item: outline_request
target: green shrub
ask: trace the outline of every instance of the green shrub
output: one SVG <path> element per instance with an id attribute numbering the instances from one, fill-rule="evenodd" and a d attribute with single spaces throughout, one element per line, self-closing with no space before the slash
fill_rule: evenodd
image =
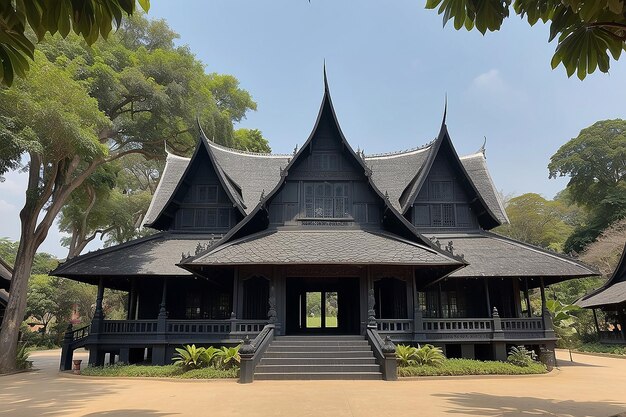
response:
<path id="1" fill-rule="evenodd" d="M 32 368 L 32 361 L 29 360 L 30 353 L 27 349 L 27 343 L 21 343 L 17 350 L 16 361 L 16 365 L 17 369 L 23 370 L 24 369 L 28 369 Z"/>
<path id="2" fill-rule="evenodd" d="M 404 377 L 415 376 L 451 376 L 474 375 L 515 375 L 538 374 L 546 373 L 547 371 L 544 365 L 534 361 L 530 366 L 524 367 L 517 366 L 510 363 L 495 361 L 482 361 L 466 359 L 445 359 L 437 366 L 424 365 L 422 366 L 398 367 L 398 376 Z"/>
<path id="3" fill-rule="evenodd" d="M 416 364 L 415 358 L 415 354 L 418 348 L 411 346 L 398 344 L 396 347 L 396 355 L 398 366 L 405 367 L 412 366 Z"/>
<path id="4" fill-rule="evenodd" d="M 582 352 L 599 353 L 605 353 L 619 355 L 626 355 L 626 346 L 615 345 L 607 344 L 597 342 L 595 343 L 584 343 L 576 349 Z"/>
<path id="5" fill-rule="evenodd" d="M 527 367 L 534 363 L 537 358 L 535 352 L 531 350 L 527 350 L 524 346 L 519 346 L 515 347 L 512 347 L 507 358 L 507 362 L 520 367 Z"/>
<path id="6" fill-rule="evenodd" d="M 234 347 L 228 347 L 224 346 L 220 349 L 215 352 L 215 364 L 218 369 L 230 369 L 239 365 L 240 361 L 239 349 L 241 345 Z"/>
<path id="7" fill-rule="evenodd" d="M 197 369 L 203 367 L 209 366 L 210 362 L 206 362 L 206 349 L 203 347 L 196 347 L 194 343 L 191 345 L 187 345 L 182 348 L 178 348 L 174 349 L 179 353 L 172 358 L 175 365 L 181 366 L 186 370 L 193 369 Z"/>
<path id="8" fill-rule="evenodd" d="M 428 344 L 427 344 L 415 350 L 415 361 L 417 365 L 424 366 L 438 366 L 446 359 L 443 353 L 441 348 Z"/>
<path id="9" fill-rule="evenodd" d="M 125 365 L 118 364 L 114 365 L 101 367 L 88 367 L 81 370 L 82 375 L 91 376 L 114 377 L 155 377 L 168 378 L 193 379 L 237 378 L 239 372 L 238 368 L 234 368 L 227 370 L 222 370 L 211 367 L 193 369 L 185 371 L 183 367 L 174 364 L 162 366 L 142 365 Z"/>

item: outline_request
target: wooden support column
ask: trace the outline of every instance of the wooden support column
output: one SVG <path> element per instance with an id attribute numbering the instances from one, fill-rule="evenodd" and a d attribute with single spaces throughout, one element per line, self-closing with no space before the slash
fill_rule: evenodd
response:
<path id="1" fill-rule="evenodd" d="M 233 290 L 232 305 L 232 309 L 231 313 L 235 315 L 235 317 L 242 317 L 242 313 L 239 309 L 239 299 L 241 295 L 239 289 L 239 268 L 235 266 L 233 274 Z"/>
<path id="2" fill-rule="evenodd" d="M 439 318 L 444 318 L 443 313 L 442 293 L 441 280 L 438 284 L 438 314 Z"/>
<path id="3" fill-rule="evenodd" d="M 131 288 L 129 292 L 129 298 L 127 318 L 128 320 L 132 320 L 135 319 L 136 313 L 135 311 L 136 307 L 136 299 L 137 295 L 136 290 L 136 277 L 132 277 L 131 280 Z"/>
<path id="4" fill-rule="evenodd" d="M 528 277 L 525 277 L 524 280 L 525 287 L 524 290 L 524 294 L 527 306 L 527 311 L 528 317 L 532 317 L 532 308 L 531 306 L 529 294 Z"/>
<path id="5" fill-rule="evenodd" d="M 598 335 L 599 335 L 600 331 L 599 325 L 597 317 L 596 309 L 594 308 L 592 309 L 594 320 L 595 328 Z"/>
<path id="6" fill-rule="evenodd" d="M 544 316 L 547 311 L 546 297 L 545 292 L 544 280 L 542 276 L 540 279 L 540 291 L 542 306 L 542 316 Z"/>
<path id="7" fill-rule="evenodd" d="M 553 328 L 553 324 L 551 314 L 547 307 L 544 280 L 542 276 L 540 279 L 540 286 L 542 305 L 542 314 L 544 329 L 544 334 L 546 338 L 556 338 Z"/>
<path id="8" fill-rule="evenodd" d="M 167 310 L 166 306 L 168 278 L 164 276 L 162 284 L 162 295 L 159 313 L 157 319 L 157 334 L 156 336 L 161 342 L 153 345 L 152 354 L 152 365 L 166 365 L 169 361 L 167 357 Z"/>
<path id="9" fill-rule="evenodd" d="M 492 315 L 492 309 L 490 299 L 489 289 L 488 278 L 484 278 L 483 280 L 484 284 L 486 300 L 487 313 L 487 317 L 491 317 Z"/>
<path id="10" fill-rule="evenodd" d="M 423 321 L 422 306 L 420 305 L 416 282 L 416 275 L 417 271 L 414 271 L 412 278 L 412 289 L 414 301 L 413 322 L 413 330 L 414 334 L 413 337 L 415 341 L 420 341 L 420 342 L 425 340 L 425 335 L 423 332 Z"/>
<path id="11" fill-rule="evenodd" d="M 102 325 L 102 321 L 104 320 L 103 304 L 104 288 L 104 282 L 103 277 L 99 279 L 97 294 L 95 310 L 94 315 L 92 322 L 91 333 L 100 333 Z"/>

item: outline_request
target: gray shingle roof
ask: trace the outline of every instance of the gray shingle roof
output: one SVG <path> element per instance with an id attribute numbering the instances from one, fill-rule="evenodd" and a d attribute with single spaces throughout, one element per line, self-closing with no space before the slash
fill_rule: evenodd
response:
<path id="1" fill-rule="evenodd" d="M 60 265 L 51 275 L 70 277 L 89 276 L 112 276 L 155 275 L 165 276 L 178 275 L 189 275 L 191 274 L 175 265 L 181 261 L 182 254 L 194 255 L 199 244 L 205 247 L 212 244 L 219 239 L 222 235 L 197 234 L 178 234 L 163 232 L 144 238 L 135 240 L 108 248 L 88 253 L 72 259 Z"/>
<path id="2" fill-rule="evenodd" d="M 282 229 L 257 233 L 228 243 L 193 260 L 192 264 L 199 265 L 281 264 L 394 264 L 413 265 L 422 264 L 439 265 L 462 264 L 457 261 L 439 254 L 431 249 L 396 237 L 389 234 L 362 230 L 283 230 Z"/>
<path id="3" fill-rule="evenodd" d="M 575 303 L 578 305 L 585 308 L 591 308 L 608 305 L 626 303 L 626 244 L 625 246 L 619 262 L 610 278 L 602 287 L 588 295 L 584 296 Z"/>
<path id="4" fill-rule="evenodd" d="M 280 169 L 286 167 L 291 157 L 287 155 L 261 154 L 248 153 L 227 148 L 210 142 L 209 145 L 217 162 L 228 177 L 241 187 L 243 200 L 246 206 L 246 212 L 250 213 L 258 202 L 262 192 L 266 194 L 276 186 L 280 180 Z M 416 176 L 424 164 L 430 152 L 431 145 L 418 149 L 384 155 L 366 156 L 365 161 L 372 171 L 372 180 L 378 189 L 389 194 L 391 204 L 401 212 L 400 195 Z M 483 153 L 478 153 L 460 158 L 472 181 L 495 216 L 503 223 L 508 223 L 508 218 L 491 177 Z M 172 155 L 168 155 L 166 166 L 146 216 L 144 224 L 148 224 L 155 220 L 179 182 L 188 164 L 190 159 Z"/>
<path id="5" fill-rule="evenodd" d="M 150 224 L 154 222 L 165 206 L 176 189 L 191 159 L 174 155 L 168 152 L 165 167 L 147 212 L 144 219 L 144 224 Z"/>
<path id="6" fill-rule="evenodd" d="M 502 201 L 490 174 L 486 163 L 486 159 L 483 153 L 480 152 L 475 154 L 460 157 L 461 162 L 466 170 L 475 186 L 482 197 L 493 213 L 502 224 L 508 224 L 509 220 Z"/>
<path id="7" fill-rule="evenodd" d="M 547 251 L 487 232 L 480 233 L 451 233 L 426 235 L 436 237 L 442 245 L 447 245 L 449 241 L 453 242 L 454 251 L 455 255 L 463 255 L 469 266 L 454 272 L 449 277 L 537 277 L 554 278 L 549 282 L 555 282 L 555 279 L 581 277 L 598 275 L 598 272 L 573 259 L 566 256 Z"/>

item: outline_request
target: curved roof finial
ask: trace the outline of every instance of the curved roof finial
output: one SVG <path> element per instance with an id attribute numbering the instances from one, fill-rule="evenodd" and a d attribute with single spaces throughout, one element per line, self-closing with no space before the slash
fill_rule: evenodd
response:
<path id="1" fill-rule="evenodd" d="M 482 145 L 478 151 L 477 153 L 482 153 L 485 158 L 486 156 L 486 143 L 487 139 L 485 135 L 484 137 L 484 141 Z"/>
<path id="2" fill-rule="evenodd" d="M 200 121 L 199 116 L 196 116 L 196 124 L 199 132 L 202 138 L 208 139 L 203 129 L 202 129 Z"/>
<path id="3" fill-rule="evenodd" d="M 324 85 L 325 91 L 328 91 L 329 89 L 327 76 L 325 59 L 324 58 L 323 65 L 323 71 Z"/>
<path id="4" fill-rule="evenodd" d="M 445 125 L 446 121 L 447 113 L 447 107 L 448 103 L 447 96 L 447 91 L 445 94 L 444 108 L 444 112 L 443 116 L 442 125 Z"/>

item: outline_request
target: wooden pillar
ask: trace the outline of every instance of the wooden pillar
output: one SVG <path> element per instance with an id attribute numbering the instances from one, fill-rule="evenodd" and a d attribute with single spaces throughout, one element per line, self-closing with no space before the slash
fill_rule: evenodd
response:
<path id="1" fill-rule="evenodd" d="M 442 295 L 441 281 L 439 281 L 438 286 L 438 314 L 439 318 L 444 318 L 443 314 Z"/>
<path id="2" fill-rule="evenodd" d="M 240 295 L 239 286 L 239 268 L 235 267 L 233 274 L 233 288 L 232 305 L 232 309 L 231 313 L 234 313 L 235 317 L 242 318 L 242 313 L 239 309 L 239 299 Z"/>
<path id="3" fill-rule="evenodd" d="M 102 322 L 104 319 L 103 305 L 104 287 L 104 281 L 102 277 L 99 280 L 97 293 L 96 304 L 94 315 L 90 331 L 95 334 L 100 333 L 102 329 Z"/>
<path id="4" fill-rule="evenodd" d="M 594 307 L 592 310 L 593 314 L 595 327 L 598 335 L 600 334 L 600 330 L 598 321 L 597 316 L 596 310 Z"/>
<path id="5" fill-rule="evenodd" d="M 483 280 L 484 284 L 486 298 L 487 316 L 487 317 L 491 317 L 492 312 L 492 308 L 491 306 L 489 290 L 488 278 L 484 278 Z"/>
<path id="6" fill-rule="evenodd" d="M 528 277 L 525 277 L 524 280 L 525 286 L 524 291 L 524 295 L 526 300 L 528 317 L 532 317 L 532 308 L 531 306 L 529 294 Z"/>
<path id="7" fill-rule="evenodd" d="M 545 289 L 544 280 L 542 276 L 540 279 L 540 288 L 542 307 L 542 316 L 544 316 L 546 311 L 547 311 L 546 297 L 545 293 Z"/>
<path id="8" fill-rule="evenodd" d="M 167 278 L 163 278 L 162 287 L 162 295 L 159 312 L 158 319 L 165 319 L 167 316 L 166 302 L 167 296 L 167 288 L 168 280 Z"/>
<path id="9" fill-rule="evenodd" d="M 128 312 L 127 317 L 128 320 L 132 320 L 135 319 L 136 313 L 135 314 L 136 304 L 136 300 L 137 296 L 136 291 L 136 278 L 132 276 L 131 281 L 131 288 L 129 294 Z"/>

